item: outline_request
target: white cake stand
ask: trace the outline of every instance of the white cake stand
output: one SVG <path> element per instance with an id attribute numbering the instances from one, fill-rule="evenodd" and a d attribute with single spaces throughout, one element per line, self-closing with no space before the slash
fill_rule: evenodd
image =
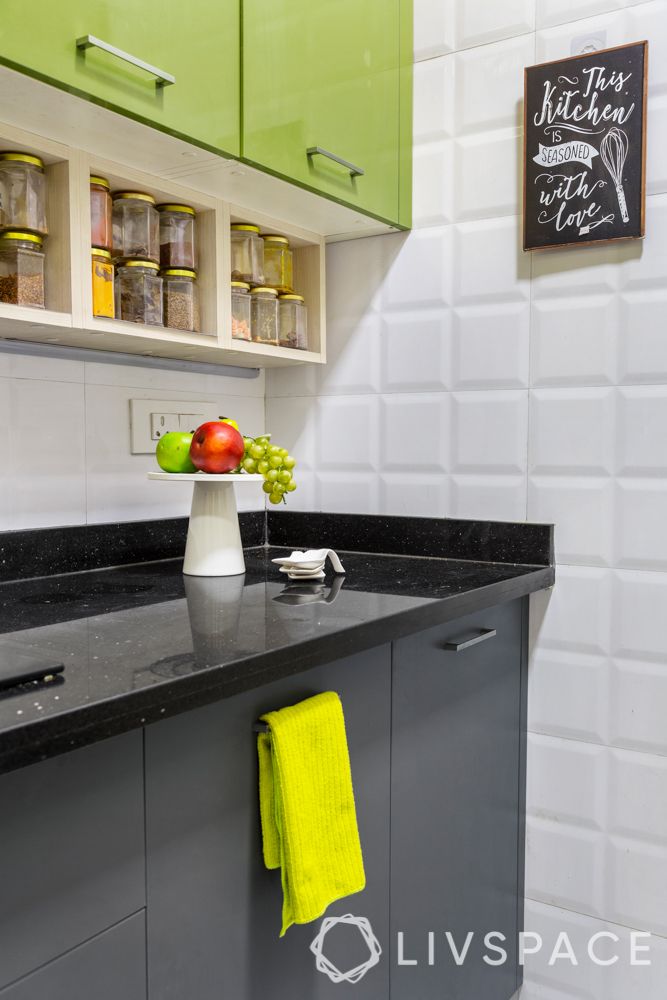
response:
<path id="1" fill-rule="evenodd" d="M 235 484 L 262 483 L 264 478 L 260 475 L 244 474 L 174 474 L 163 472 L 149 472 L 148 479 L 169 482 L 192 482 L 194 486 L 183 569 L 184 574 L 192 576 L 218 577 L 239 575 L 246 572 L 240 533 L 234 488 Z"/>

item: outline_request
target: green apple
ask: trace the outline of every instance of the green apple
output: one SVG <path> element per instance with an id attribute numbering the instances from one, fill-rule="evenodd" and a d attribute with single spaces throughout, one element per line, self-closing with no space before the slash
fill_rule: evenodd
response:
<path id="1" fill-rule="evenodd" d="M 156 450 L 156 458 L 159 465 L 162 470 L 169 473 L 195 473 L 196 469 L 190 458 L 190 448 L 194 434 L 181 432 L 168 432 L 162 436 L 158 442 Z"/>

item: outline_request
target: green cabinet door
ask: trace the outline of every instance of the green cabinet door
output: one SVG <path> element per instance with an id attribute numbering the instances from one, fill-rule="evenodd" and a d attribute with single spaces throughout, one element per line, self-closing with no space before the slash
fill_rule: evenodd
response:
<path id="1" fill-rule="evenodd" d="M 240 83 L 239 0 L 197 0 L 188 4 L 180 0 L 84 0 L 2 0 L 0 23 L 0 58 L 2 62 L 168 132 L 179 135 L 212 149 L 238 155 L 240 146 L 239 127 Z M 77 40 L 90 36 L 120 51 L 111 54 L 94 44 L 86 49 L 77 46 Z M 175 82 L 165 86 L 157 84 L 152 67 L 175 78 Z M 149 66 L 144 69 L 122 58 L 123 53 Z"/>
<path id="2" fill-rule="evenodd" d="M 400 154 L 401 140 L 411 143 L 411 138 L 402 134 L 401 88 L 406 76 L 401 67 L 406 58 L 406 33 L 410 37 L 404 10 L 412 5 L 399 0 L 273 0 L 243 0 L 243 98 L 242 155 L 248 162 L 389 222 L 399 221 Z M 315 148 L 326 151 L 307 155 Z"/>

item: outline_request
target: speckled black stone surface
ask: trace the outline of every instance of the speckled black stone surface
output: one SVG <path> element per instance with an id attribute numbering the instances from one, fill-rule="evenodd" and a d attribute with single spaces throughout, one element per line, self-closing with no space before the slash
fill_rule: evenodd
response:
<path id="1" fill-rule="evenodd" d="M 337 578 L 328 573 L 325 585 L 287 582 L 270 560 L 286 550 L 262 547 L 246 549 L 246 576 L 215 579 L 183 577 L 181 560 L 0 583 L 0 658 L 10 658 L 14 651 L 60 659 L 66 667 L 62 682 L 11 689 L 0 694 L 0 771 L 10 770 L 246 690 L 312 667 L 549 586 L 554 578 L 553 566 L 341 552 L 347 574 Z"/>
<path id="2" fill-rule="evenodd" d="M 66 573 L 154 560 L 181 558 L 184 552 L 188 521 L 187 517 L 157 520 L 5 532 L 0 534 L 0 581 L 14 580 L 46 575 Z M 247 546 L 262 545 L 265 540 L 265 515 L 263 511 L 243 513 L 239 514 L 243 543 Z"/>
<path id="3" fill-rule="evenodd" d="M 554 562 L 553 525 L 440 518 L 358 515 L 281 511 L 268 512 L 268 542 L 272 545 L 291 547 L 327 547 L 359 551 L 492 562 L 550 565 Z"/>

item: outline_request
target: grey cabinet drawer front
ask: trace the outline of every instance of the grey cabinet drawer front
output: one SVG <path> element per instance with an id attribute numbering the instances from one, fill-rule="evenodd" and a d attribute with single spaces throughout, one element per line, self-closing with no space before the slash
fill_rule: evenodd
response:
<path id="1" fill-rule="evenodd" d="M 343 703 L 367 882 L 366 890 L 330 906 L 326 915 L 366 915 L 386 952 L 388 944 L 389 886 L 390 647 L 385 645 L 154 725 L 146 729 L 148 888 L 149 996 L 152 1000 L 263 1000 L 270 995 L 273 1000 L 339 1000 L 345 985 L 335 984 L 317 969 L 309 947 L 321 922 L 291 927 L 280 940 L 282 894 L 279 871 L 266 871 L 262 861 L 258 811 L 256 741 L 252 724 L 263 712 L 288 705 L 327 689 L 339 692 Z M 337 927 L 328 946 L 343 969 L 352 968 L 369 954 L 355 927 Z M 388 965 L 384 960 L 353 988 L 356 1000 L 375 1000 L 389 996 Z"/>
<path id="2" fill-rule="evenodd" d="M 0 814 L 2 824 L 0 870 L 0 987 L 19 979 L 145 906 L 145 890 L 142 733 L 137 731 L 0 776 Z"/>
<path id="3" fill-rule="evenodd" d="M 146 1000 L 145 942 L 145 912 L 141 911 L 0 992 L 0 1000 Z"/>
<path id="4" fill-rule="evenodd" d="M 400 640 L 394 646 L 392 685 L 392 861 L 391 866 L 392 1000 L 507 1000 L 517 988 L 516 938 L 519 915 L 517 897 L 522 860 L 522 748 L 521 729 L 523 602 L 515 601 Z M 507 936 L 508 962 L 495 967 L 485 963 L 482 956 L 499 957 L 485 949 L 483 936 L 495 930 Z M 444 932 L 450 931 L 459 950 L 471 931 L 474 935 L 464 965 L 456 966 Z M 403 931 L 404 959 L 418 961 L 416 965 L 397 965 L 397 934 Z M 449 646 L 481 636 L 490 636 L 455 653 Z M 434 933 L 434 965 L 428 965 L 429 932 Z"/>

